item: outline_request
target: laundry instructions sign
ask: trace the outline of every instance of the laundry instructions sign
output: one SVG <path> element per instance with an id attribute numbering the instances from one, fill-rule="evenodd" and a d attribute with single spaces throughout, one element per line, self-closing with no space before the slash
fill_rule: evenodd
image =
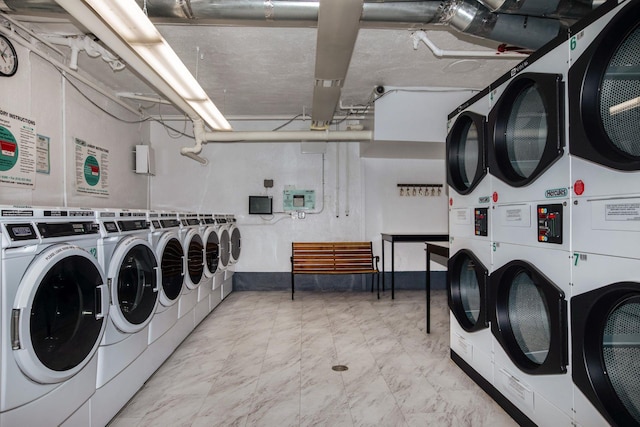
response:
<path id="1" fill-rule="evenodd" d="M 108 171 L 109 165 L 109 150 L 89 143 L 79 138 L 75 138 L 76 182 L 76 189 L 79 194 L 93 195 L 100 197 L 109 197 L 109 175 Z"/>

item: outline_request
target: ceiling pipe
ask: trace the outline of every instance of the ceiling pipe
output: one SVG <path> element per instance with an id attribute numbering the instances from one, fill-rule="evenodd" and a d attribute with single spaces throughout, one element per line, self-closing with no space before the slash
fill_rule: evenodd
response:
<path id="1" fill-rule="evenodd" d="M 444 50 L 437 47 L 428 37 L 425 31 L 417 31 L 411 34 L 413 42 L 413 49 L 416 51 L 421 40 L 432 52 L 437 58 L 460 57 L 482 58 L 491 59 L 516 59 L 520 60 L 525 58 L 528 55 L 520 53 L 505 53 L 497 51 L 471 51 L 449 50 Z"/>
<path id="2" fill-rule="evenodd" d="M 571 19 L 576 20 L 585 15 L 603 2 L 600 0 L 586 0 L 582 2 L 573 0 L 477 0 L 493 12 L 534 16 L 561 19 Z"/>
<path id="3" fill-rule="evenodd" d="M 69 68 L 76 70 L 78 69 L 78 56 L 79 52 L 84 50 L 88 56 L 93 58 L 102 57 L 102 59 L 110 65 L 113 71 L 119 71 L 125 68 L 125 64 L 120 61 L 117 57 L 90 38 L 86 36 L 69 36 L 41 35 L 50 42 L 54 44 L 66 46 L 71 48 L 71 57 L 69 61 Z"/>
<path id="4" fill-rule="evenodd" d="M 559 20 L 519 15 L 495 14 L 475 0 L 451 0 L 442 4 L 440 15 L 441 23 L 448 25 L 464 33 L 529 49 L 537 49 L 558 35 L 562 27 Z"/>
<path id="5" fill-rule="evenodd" d="M 292 142 L 358 142 L 372 141 L 373 137 L 373 131 L 332 131 L 328 130 L 320 131 L 240 131 L 218 132 L 206 132 L 204 122 L 200 119 L 194 119 L 193 124 L 195 141 L 195 145 L 191 147 L 182 147 L 180 153 L 185 156 L 193 159 L 205 165 L 208 165 L 208 160 L 200 156 L 204 144 L 212 142 L 279 142 L 283 143 Z"/>

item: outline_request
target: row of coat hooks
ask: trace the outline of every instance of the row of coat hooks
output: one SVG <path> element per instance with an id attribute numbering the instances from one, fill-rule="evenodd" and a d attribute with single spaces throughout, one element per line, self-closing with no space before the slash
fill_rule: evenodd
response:
<path id="1" fill-rule="evenodd" d="M 403 197 L 438 196 L 442 196 L 443 184 L 397 184 L 399 191 L 399 195 Z"/>

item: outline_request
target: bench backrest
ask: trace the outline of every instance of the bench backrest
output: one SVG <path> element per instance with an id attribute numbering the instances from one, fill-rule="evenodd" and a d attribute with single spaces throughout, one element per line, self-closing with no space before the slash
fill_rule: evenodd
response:
<path id="1" fill-rule="evenodd" d="M 372 242 L 292 242 L 292 271 L 296 273 L 334 273 L 347 274 L 374 270 L 372 247 Z"/>

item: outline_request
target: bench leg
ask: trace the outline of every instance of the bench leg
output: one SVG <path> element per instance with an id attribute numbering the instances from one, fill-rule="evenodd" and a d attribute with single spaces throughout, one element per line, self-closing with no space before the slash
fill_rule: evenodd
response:
<path id="1" fill-rule="evenodd" d="M 376 273 L 377 281 L 377 298 L 380 299 L 380 272 L 378 272 Z"/>
<path id="2" fill-rule="evenodd" d="M 293 301 L 294 299 L 294 275 L 292 272 L 291 277 L 291 297 Z"/>

